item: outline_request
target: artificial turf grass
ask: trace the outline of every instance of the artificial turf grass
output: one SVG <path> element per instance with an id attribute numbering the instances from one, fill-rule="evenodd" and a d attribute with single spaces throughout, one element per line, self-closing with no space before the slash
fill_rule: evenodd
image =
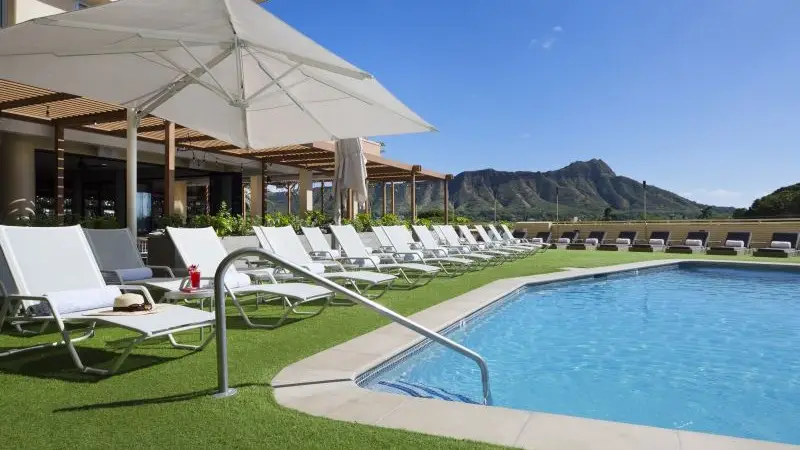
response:
<path id="1" fill-rule="evenodd" d="M 272 331 L 246 329 L 233 308 L 228 309 L 228 346 L 231 384 L 241 389 L 237 396 L 223 400 L 214 400 L 209 397 L 216 385 L 215 342 L 198 354 L 173 349 L 163 340 L 137 348 L 119 375 L 104 379 L 77 373 L 63 348 L 0 359 L 0 383 L 3 393 L 0 403 L 0 448 L 307 448 L 423 448 L 428 449 L 489 448 L 483 444 L 336 421 L 311 416 L 276 405 L 268 383 L 271 378 L 287 365 L 386 324 L 388 320 L 364 307 L 330 307 L 320 316 L 296 321 Z M 402 314 L 408 315 L 498 279 L 550 272 L 563 267 L 591 267 L 673 257 L 661 254 L 548 251 L 543 254 L 455 278 L 443 278 L 419 289 L 390 291 L 379 301 Z M 125 331 L 100 328 L 98 336 L 77 345 L 89 364 L 108 360 L 114 355 L 104 344 L 130 336 Z M 45 338 L 18 338 L 1 334 L 0 349 L 23 345 Z M 274 317 L 280 310 L 275 306 L 262 306 L 256 311 L 251 305 L 247 310 L 256 318 Z"/>

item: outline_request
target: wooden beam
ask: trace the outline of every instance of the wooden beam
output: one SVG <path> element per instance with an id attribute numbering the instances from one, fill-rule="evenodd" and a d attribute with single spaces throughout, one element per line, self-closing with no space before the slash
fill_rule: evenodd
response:
<path id="1" fill-rule="evenodd" d="M 411 191 L 410 195 L 410 199 L 411 217 L 412 223 L 416 223 L 417 214 L 416 207 L 417 209 L 416 198 L 416 174 L 412 172 L 410 183 L 410 187 Z"/>
<path id="2" fill-rule="evenodd" d="M 367 179 L 366 181 L 365 179 L 366 191 L 365 212 L 367 213 L 368 217 L 371 217 L 371 213 L 370 194 L 370 183 Z"/>
<path id="3" fill-rule="evenodd" d="M 144 126 L 140 126 L 138 130 L 139 134 L 160 131 L 164 130 L 166 122 L 164 124 L 160 124 Z M 185 127 L 175 124 L 174 127 L 176 131 L 185 128 Z M 123 134 L 126 133 L 126 130 L 121 130 Z"/>
<path id="4" fill-rule="evenodd" d="M 67 100 L 73 99 L 78 97 L 70 94 L 60 93 L 53 93 L 38 96 L 4 102 L 0 102 L 0 110 L 5 110 L 18 108 Z"/>
<path id="5" fill-rule="evenodd" d="M 351 220 L 355 219 L 356 214 L 355 213 L 353 206 L 353 193 L 352 189 L 347 189 L 347 206 L 348 218 Z"/>
<path id="6" fill-rule="evenodd" d="M 214 141 L 218 140 L 218 139 L 205 135 L 199 135 L 197 136 L 189 136 L 177 139 L 176 142 L 178 143 L 195 142 L 210 141 Z"/>
<path id="7" fill-rule="evenodd" d="M 58 224 L 63 224 L 65 215 L 64 180 L 65 170 L 64 165 L 65 161 L 64 138 L 64 127 L 57 125 L 54 128 L 54 152 L 56 160 L 55 187 L 55 212 Z"/>
<path id="8" fill-rule="evenodd" d="M 201 151 L 215 151 L 236 150 L 240 148 L 234 145 L 223 145 L 225 146 L 207 147 L 201 147 L 189 146 L 190 149 Z M 246 154 L 238 155 L 234 155 L 228 154 L 228 156 L 232 156 L 250 159 L 256 159 Z"/>
<path id="9" fill-rule="evenodd" d="M 175 191 L 175 161 L 176 151 L 175 128 L 175 124 L 169 121 L 164 123 L 163 127 L 164 133 L 164 146 L 165 150 L 164 157 L 165 157 L 164 164 L 164 215 L 168 217 L 174 215 Z"/>
<path id="10" fill-rule="evenodd" d="M 383 182 L 382 208 L 383 214 L 385 217 L 387 214 L 387 195 L 388 191 L 387 186 L 389 185 L 385 182 Z"/>
<path id="11" fill-rule="evenodd" d="M 285 186 L 287 186 L 287 214 L 290 215 L 292 214 L 292 185 L 293 184 L 289 183 Z"/>
<path id="12" fill-rule="evenodd" d="M 262 206 L 261 204 L 262 215 L 267 215 L 268 199 L 268 179 L 269 177 L 268 164 L 262 160 L 261 165 L 261 185 L 260 187 L 262 195 L 261 198 Z"/>
<path id="13" fill-rule="evenodd" d="M 288 155 L 313 153 L 318 154 L 322 154 L 326 153 L 309 147 L 304 146 L 300 148 L 296 148 L 285 150 L 268 149 L 264 150 L 256 150 L 248 152 L 250 155 L 259 157 L 270 156 Z"/>
<path id="14" fill-rule="evenodd" d="M 64 128 L 72 128 L 99 123 L 104 123 L 122 121 L 127 121 L 127 113 L 125 109 L 121 109 L 93 114 L 74 116 L 57 120 Z"/>
<path id="15" fill-rule="evenodd" d="M 449 182 L 454 177 L 450 174 L 447 174 L 442 182 L 443 183 L 444 197 L 444 221 L 446 225 L 449 224 Z"/>

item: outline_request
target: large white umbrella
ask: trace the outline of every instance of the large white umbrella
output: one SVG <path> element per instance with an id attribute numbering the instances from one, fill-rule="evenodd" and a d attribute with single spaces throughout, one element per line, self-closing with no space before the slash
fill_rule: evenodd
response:
<path id="1" fill-rule="evenodd" d="M 29 21 L 0 31 L 0 78 L 7 79 L 126 106 L 129 110 L 129 131 L 133 130 L 141 118 L 150 113 L 244 148 L 257 149 L 289 144 L 353 137 L 430 131 L 434 128 L 399 101 L 368 74 L 307 38 L 250 0 L 121 0 L 102 6 Z M 129 179 L 131 160 L 135 166 L 135 136 L 129 138 Z M 134 202 L 129 191 L 129 212 Z"/>
<path id="2" fill-rule="evenodd" d="M 336 141 L 335 153 L 335 170 L 334 189 L 336 204 L 334 214 L 337 225 L 341 222 L 341 206 L 342 196 L 347 189 L 353 190 L 354 200 L 360 204 L 366 202 L 367 198 L 367 191 L 366 180 L 367 176 L 366 159 L 360 138 L 350 138 Z M 348 203 L 347 207 L 348 211 L 354 206 Z"/>

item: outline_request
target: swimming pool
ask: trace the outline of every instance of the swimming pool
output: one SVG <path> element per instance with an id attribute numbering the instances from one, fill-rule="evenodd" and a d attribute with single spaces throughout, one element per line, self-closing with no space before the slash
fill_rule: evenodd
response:
<path id="1" fill-rule="evenodd" d="M 480 353 L 489 363 L 495 405 L 512 408 L 790 443 L 800 444 L 800 287 L 800 275 L 797 271 L 717 267 L 699 264 L 683 264 L 667 268 L 527 287 L 498 302 L 463 325 L 448 332 L 448 336 Z M 466 401 L 480 399 L 479 371 L 473 362 L 434 344 L 416 350 L 357 381 L 369 389 L 408 395 Z"/>

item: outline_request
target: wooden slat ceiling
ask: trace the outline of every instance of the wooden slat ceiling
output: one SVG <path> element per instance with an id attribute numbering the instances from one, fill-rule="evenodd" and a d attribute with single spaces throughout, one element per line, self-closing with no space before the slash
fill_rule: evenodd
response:
<path id="1" fill-rule="evenodd" d="M 125 109 L 121 106 L 48 90 L 0 79 L 0 114 L 5 117 L 50 124 L 59 123 L 67 128 L 121 137 L 126 135 Z M 176 130 L 176 144 L 179 149 L 203 151 L 298 168 L 333 174 L 334 168 L 333 144 L 329 142 L 292 145 L 260 150 L 246 150 L 188 128 L 177 125 Z M 417 180 L 444 180 L 446 175 L 367 153 L 367 169 L 369 179 L 373 181 L 409 181 L 413 169 L 417 171 Z M 165 136 L 163 119 L 149 115 L 141 121 L 138 137 L 145 141 L 162 143 Z"/>

